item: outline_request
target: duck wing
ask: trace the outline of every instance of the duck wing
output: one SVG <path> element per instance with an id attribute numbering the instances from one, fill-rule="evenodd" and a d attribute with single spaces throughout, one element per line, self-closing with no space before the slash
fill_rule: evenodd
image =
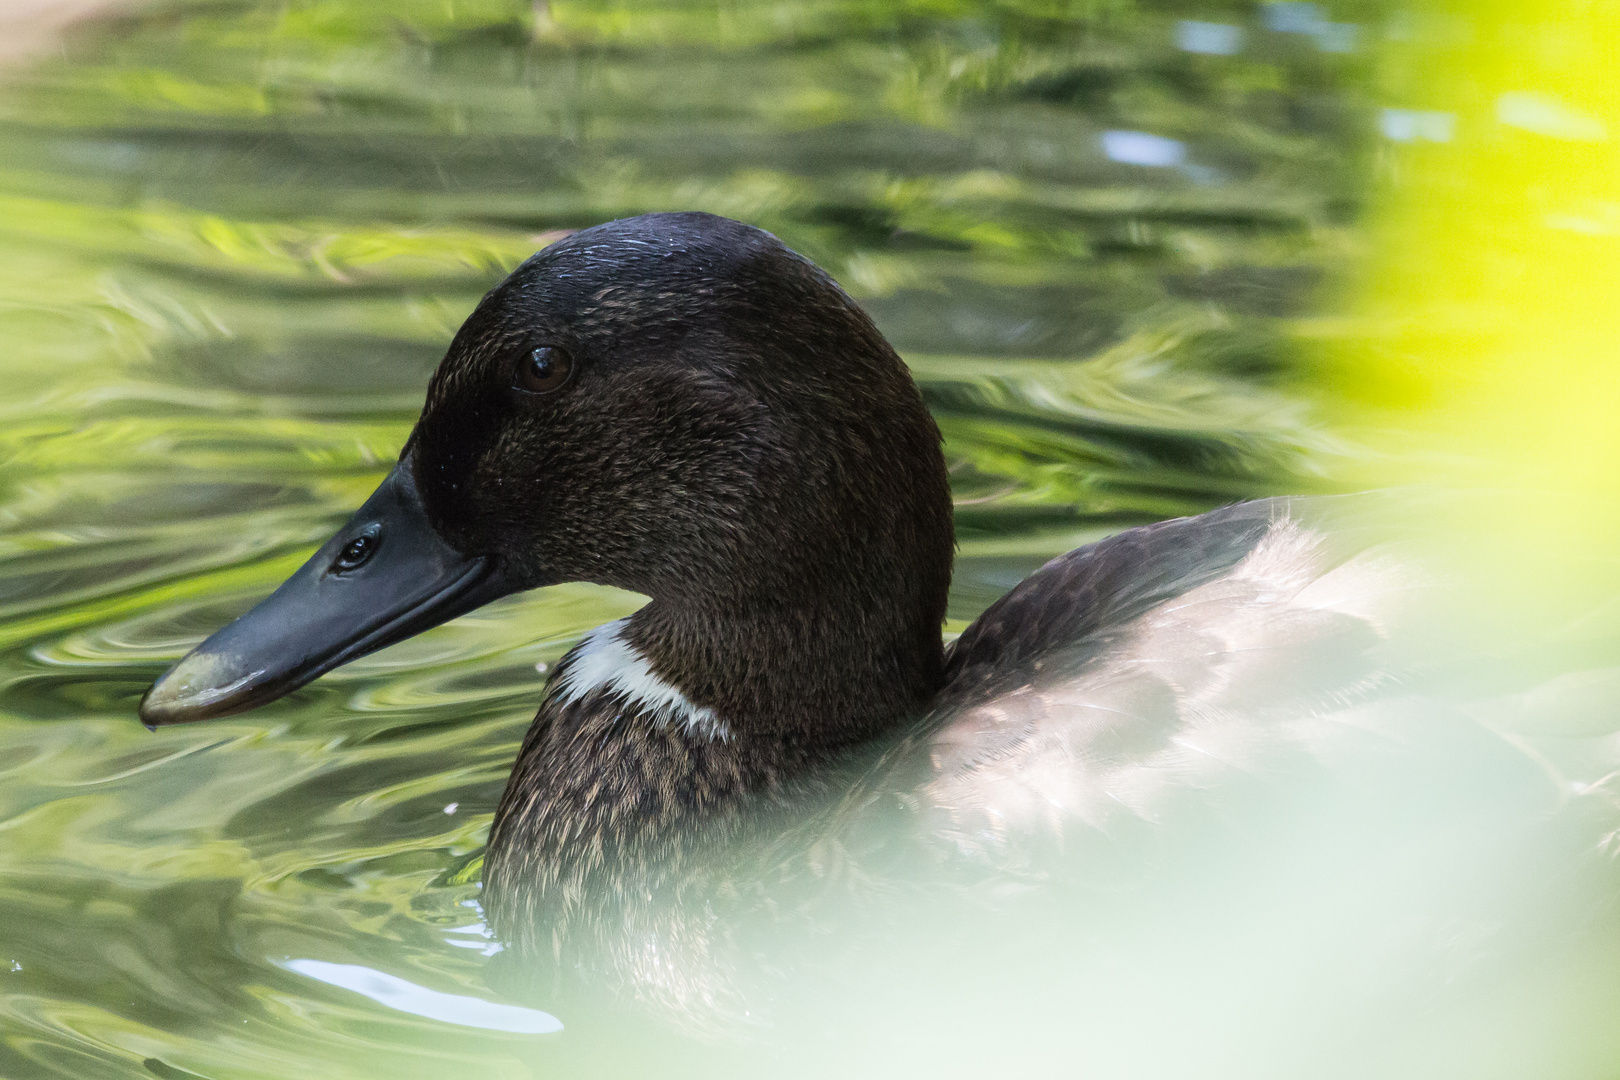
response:
<path id="1" fill-rule="evenodd" d="M 1175 519 L 1130 529 L 1053 559 L 988 608 L 947 650 L 944 687 L 935 711 L 957 709 L 1038 674 L 1037 666 L 1057 650 L 1072 650 L 1096 644 L 1155 607 L 1226 574 L 1255 549 L 1277 521 L 1288 518 L 1289 500 L 1276 499 L 1237 504 L 1195 517 Z"/>
<path id="2" fill-rule="evenodd" d="M 1434 754 L 1520 774 L 1508 788 L 1551 795 L 1540 763 L 1458 710 L 1424 695 L 1422 684 L 1449 659 L 1421 613 L 1444 588 L 1419 562 L 1364 533 L 1323 525 L 1344 505 L 1332 499 L 1256 501 L 1126 531 L 1053 560 L 994 605 L 958 639 L 948 658 L 949 681 L 911 754 L 922 770 L 911 797 L 931 833 L 974 855 L 1002 851 L 1022 838 L 1111 834 L 1163 822 L 1196 793 L 1233 790 L 1233 779 L 1298 773 L 1301 768 L 1429 745 Z"/>

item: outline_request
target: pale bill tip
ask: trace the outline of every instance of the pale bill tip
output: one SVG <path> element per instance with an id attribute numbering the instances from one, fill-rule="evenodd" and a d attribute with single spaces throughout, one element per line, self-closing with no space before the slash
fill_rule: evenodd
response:
<path id="1" fill-rule="evenodd" d="M 227 656 L 198 650 L 189 654 L 154 684 L 141 701 L 139 708 L 140 719 L 148 728 L 203 719 L 219 714 L 223 707 L 241 691 L 264 675 L 263 669 L 240 674 L 240 667 Z"/>

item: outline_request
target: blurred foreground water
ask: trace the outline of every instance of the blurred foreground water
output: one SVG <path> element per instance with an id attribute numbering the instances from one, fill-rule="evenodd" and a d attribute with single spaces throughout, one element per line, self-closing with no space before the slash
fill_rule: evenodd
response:
<path id="1" fill-rule="evenodd" d="M 79 26 L 56 53 L 9 67 L 0 101 L 0 1000 L 0 1074 L 7 1076 L 492 1076 L 987 1071 L 999 1064 L 1051 1075 L 1604 1076 L 1620 1065 L 1608 1019 L 1620 998 L 1603 768 L 1615 750 L 1613 476 L 1614 105 L 1600 73 L 1615 31 L 1584 10 L 1420 12 L 1382 4 L 914 3 L 542 4 L 230 0 L 156 5 Z M 1228 809 L 1264 829 L 1190 835 L 1168 869 L 1123 865 L 1086 882 L 900 913 L 887 945 L 853 969 L 785 977 L 771 1029 L 745 1045 L 706 1046 L 563 985 L 514 1006 L 489 987 L 491 943 L 478 915 L 478 860 L 493 807 L 550 665 L 587 629 L 634 609 L 639 597 L 576 585 L 515 598 L 338 671 L 277 705 L 227 721 L 148 734 L 133 719 L 139 692 L 185 649 L 269 590 L 370 491 L 395 458 L 450 335 L 484 290 L 533 250 L 573 227 L 655 209 L 704 209 L 760 224 L 827 268 L 867 308 L 912 367 L 947 437 L 961 542 L 951 630 L 1049 557 L 1120 527 L 1256 495 L 1412 482 L 1501 485 L 1484 518 L 1508 537 L 1457 553 L 1474 598 L 1439 629 L 1484 658 L 1435 691 L 1457 715 L 1496 724 L 1578 812 L 1497 798 L 1491 767 L 1414 770 L 1341 798 L 1315 798 L 1312 774 L 1276 803 Z M 1441 548 L 1488 533 L 1468 511 L 1420 523 Z"/>

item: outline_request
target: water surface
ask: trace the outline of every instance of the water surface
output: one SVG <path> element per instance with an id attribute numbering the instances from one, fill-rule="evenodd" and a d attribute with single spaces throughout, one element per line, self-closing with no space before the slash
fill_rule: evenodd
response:
<path id="1" fill-rule="evenodd" d="M 492 942 L 478 912 L 478 860 L 494 806 L 549 666 L 588 629 L 635 609 L 638 596 L 568 585 L 508 600 L 359 662 L 249 716 L 148 734 L 133 718 L 138 694 L 177 656 L 281 581 L 363 498 L 394 462 L 449 338 L 481 294 L 530 253 L 571 229 L 650 210 L 703 209 L 761 225 L 825 267 L 865 306 L 910 365 L 947 438 L 961 547 L 950 612 L 954 630 L 1046 558 L 1123 526 L 1270 493 L 1333 490 L 1356 441 L 1323 423 L 1303 328 L 1337 305 L 1368 244 L 1363 218 L 1379 150 L 1375 46 L 1389 13 L 1371 4 L 971 3 L 659 4 L 231 0 L 157 5 L 80 26 L 58 54 L 11 66 L 0 99 L 0 884 L 0 1072 L 9 1077 L 586 1076 L 628 1057 L 635 1069 L 812 1068 L 757 1047 L 693 1051 L 652 1021 L 595 1022 L 567 996 L 515 1007 L 487 985 Z M 993 1014 L 965 1000 L 960 1026 Z"/>

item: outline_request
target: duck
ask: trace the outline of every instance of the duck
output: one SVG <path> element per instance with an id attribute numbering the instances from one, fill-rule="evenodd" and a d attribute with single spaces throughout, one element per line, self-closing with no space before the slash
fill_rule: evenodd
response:
<path id="1" fill-rule="evenodd" d="M 1188 797 L 1255 774 L 1263 762 L 1320 760 L 1328 746 L 1387 738 L 1341 718 L 1412 684 L 1391 674 L 1389 600 L 1410 595 L 1414 580 L 1354 529 L 1335 530 L 1333 497 L 1263 499 L 1127 529 L 1056 558 L 1014 587 L 949 643 L 942 632 L 956 542 L 942 438 L 905 364 L 860 306 L 824 271 L 765 231 L 720 216 L 656 213 L 590 227 L 544 247 L 485 295 L 452 339 L 396 466 L 353 516 L 268 598 L 194 648 L 144 693 L 138 715 L 150 727 L 205 720 L 268 704 L 341 665 L 513 593 L 571 581 L 613 586 L 649 598 L 634 614 L 591 631 L 554 666 L 495 813 L 483 862 L 483 907 L 510 956 L 609 970 L 615 986 L 681 1012 L 758 1013 L 736 986 L 747 937 L 731 914 L 750 903 L 779 914 L 828 882 L 862 880 L 885 861 L 976 868 L 974 881 L 992 888 L 1038 876 L 1039 850 L 1132 831 L 1161 836 Z M 1559 798 L 1543 767 L 1469 720 L 1438 724 L 1508 772 L 1536 806 Z"/>

